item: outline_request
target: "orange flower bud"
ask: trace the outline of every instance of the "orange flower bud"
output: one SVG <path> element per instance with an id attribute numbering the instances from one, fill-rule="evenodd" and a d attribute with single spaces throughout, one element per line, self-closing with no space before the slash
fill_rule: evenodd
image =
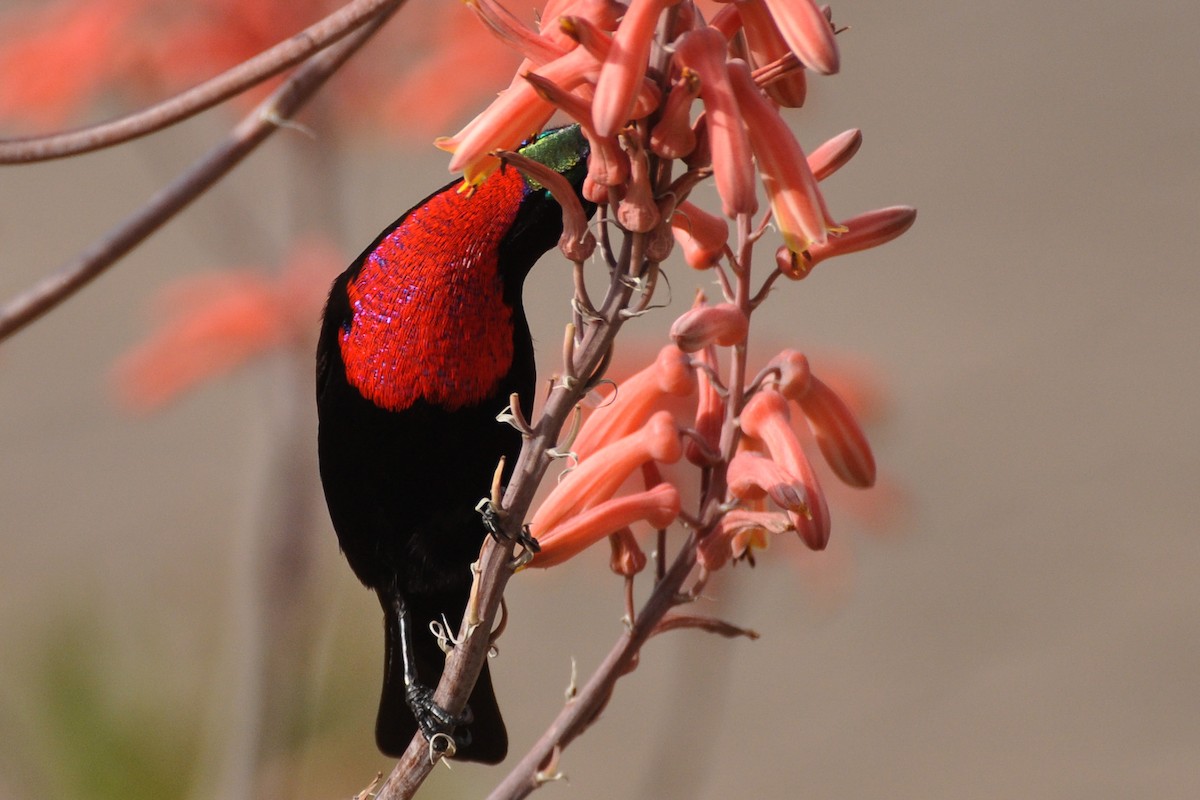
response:
<path id="1" fill-rule="evenodd" d="M 816 180 L 821 181 L 845 165 L 859 149 L 862 143 L 862 135 L 860 129 L 850 129 L 832 138 L 815 149 L 808 155 L 807 162 Z"/>
<path id="2" fill-rule="evenodd" d="M 672 87 L 659 121 L 651 132 L 650 147 L 655 154 L 668 159 L 682 158 L 693 150 L 696 144 L 696 137 L 691 128 L 690 109 L 692 102 L 698 97 L 700 90 L 699 76 L 692 70 L 684 68 L 679 78 Z"/>
<path id="3" fill-rule="evenodd" d="M 617 211 L 617 220 L 626 230 L 638 233 L 646 233 L 658 227 L 661 221 L 661 215 L 653 198 L 647 152 L 632 138 L 628 143 L 629 149 L 630 176 L 626 188 L 626 193 L 619 203 Z"/>
<path id="4" fill-rule="evenodd" d="M 725 220 L 709 213 L 688 201 L 680 202 L 671 218 L 672 231 L 683 252 L 686 262 L 694 269 L 703 270 L 711 267 L 718 262 L 724 254 L 729 234 L 729 226 Z"/>
<path id="5" fill-rule="evenodd" d="M 650 489 L 634 495 L 609 499 L 563 520 L 552 528 L 540 529 L 531 523 L 531 530 L 541 546 L 530 565 L 534 567 L 546 568 L 561 563 L 602 539 L 642 520 L 657 529 L 666 528 L 674 522 L 681 510 L 681 499 L 675 487 L 668 483 L 662 483 Z"/>
<path id="6" fill-rule="evenodd" d="M 867 439 L 849 407 L 825 384 L 815 377 L 811 377 L 808 391 L 800 396 L 797 401 L 823 455 L 827 462 L 840 479 L 849 485 L 861 488 L 867 488 L 875 484 L 876 465 Z"/>
<path id="7" fill-rule="evenodd" d="M 680 316 L 672 326 L 670 333 L 672 339 L 681 350 L 689 353 L 698 351 L 713 343 L 722 346 L 731 346 L 746 340 L 749 322 L 745 314 L 735 305 L 728 302 L 716 305 L 691 309 Z"/>
<path id="8" fill-rule="evenodd" d="M 539 96 L 535 87 L 522 76 L 534 66 L 528 59 L 518 71 L 508 89 L 501 92 L 497 99 L 453 137 L 441 137 L 434 142 L 438 148 L 453 153 L 449 166 L 451 172 L 463 171 L 466 182 L 472 185 L 480 184 L 499 164 L 499 160 L 489 154 L 498 149 L 515 149 L 526 137 L 542 128 L 553 114 L 555 106 Z M 581 83 L 589 70 L 595 68 L 596 60 L 582 48 L 577 48 L 537 69 L 538 74 L 553 84 L 568 91 Z"/>
<path id="9" fill-rule="evenodd" d="M 507 9 L 495 0 L 465 0 L 465 4 L 474 11 L 477 17 L 502 41 L 509 45 L 535 64 L 543 64 L 564 54 L 568 48 L 556 44 L 548 38 L 540 35 L 529 28 Z"/>
<path id="10" fill-rule="evenodd" d="M 535 73 L 527 73 L 524 77 L 534 88 L 540 97 L 553 104 L 577 121 L 589 143 L 588 175 L 594 182 L 606 185 L 620 185 L 629 177 L 629 160 L 614 137 L 600 137 L 591 124 L 591 106 L 580 96 L 563 89 L 547 79 Z"/>

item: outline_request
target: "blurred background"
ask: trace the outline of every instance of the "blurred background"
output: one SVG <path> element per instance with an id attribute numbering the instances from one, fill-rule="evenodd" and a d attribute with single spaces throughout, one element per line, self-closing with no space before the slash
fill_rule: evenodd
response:
<path id="1" fill-rule="evenodd" d="M 780 285 L 755 322 L 760 356 L 786 345 L 810 352 L 815 372 L 841 375 L 860 391 L 884 486 L 874 495 L 833 497 L 834 539 L 827 554 L 806 557 L 791 538 L 713 581 L 704 610 L 762 633 L 754 643 L 683 631 L 651 641 L 596 726 L 564 754 L 569 783 L 543 792 L 570 797 L 1193 798 L 1200 789 L 1200 592 L 1195 485 L 1200 473 L 1197 354 L 1200 343 L 1200 56 L 1194 44 L 1200 9 L 1172 2 L 1068 4 L 850 0 L 835 5 L 843 72 L 811 81 L 808 106 L 793 117 L 806 148 L 852 126 L 865 132 L 861 153 L 823 186 L 835 217 L 902 202 L 920 209 L 916 227 L 890 246 L 823 264 L 805 282 Z M 271 317 L 267 300 L 324 293 L 323 263 L 340 269 L 394 217 L 448 178 L 431 136 L 450 133 L 508 78 L 463 60 L 482 48 L 478 28 L 444 22 L 438 2 L 412 2 L 354 70 L 335 78 L 300 130 L 283 130 L 223 183 L 69 303 L 0 346 L 0 798 L 351 797 L 392 764 L 373 749 L 372 731 L 382 660 L 378 605 L 340 559 L 316 482 L 310 350 L 317 320 Z M 150 0 L 118 0 L 89 22 L 66 14 L 80 5 L 0 2 L 0 122 L 9 136 L 109 117 L 225 67 L 313 21 L 331 5 L 297 3 L 266 32 L 248 19 L 227 39 L 237 3 L 212 2 L 201 16 L 155 19 Z M 8 298 L 76 254 L 216 142 L 248 106 L 233 104 L 161 134 L 99 154 L 0 171 L 0 296 Z M 492 668 L 517 760 L 559 709 L 574 658 L 587 676 L 621 632 L 622 590 L 602 547 L 559 569 L 522 573 L 508 592 L 511 622 Z M 546 375 L 555 367 L 570 284 L 565 270 L 542 266 L 525 292 Z M 699 281 L 679 263 L 670 268 L 672 305 L 628 326 L 621 358 L 655 351 Z M 423 796 L 481 796 L 504 770 L 459 765 L 436 771 Z M 200 306 L 225 344 L 201 358 L 161 326 Z M 446 109 L 432 100 L 463 76 L 477 84 L 473 105 Z M 124 65 L 122 93 L 74 85 L 107 77 L 97 63 Z M 259 298 L 255 329 L 229 328 L 239 298 Z M 31 13 L 62 13 L 39 51 Z M 180 394 L 188 364 L 217 375 Z M 227 59 L 191 64 L 209 35 Z"/>

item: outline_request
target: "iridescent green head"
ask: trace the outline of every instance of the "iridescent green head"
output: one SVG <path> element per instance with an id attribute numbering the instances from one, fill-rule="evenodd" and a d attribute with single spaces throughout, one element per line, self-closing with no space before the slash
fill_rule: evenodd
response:
<path id="1" fill-rule="evenodd" d="M 545 131 L 519 149 L 520 154 L 544 165 L 563 175 L 577 190 L 581 188 L 587 171 L 587 159 L 589 152 L 589 144 L 578 123 Z M 542 188 L 534 180 L 527 179 L 533 188 Z"/>

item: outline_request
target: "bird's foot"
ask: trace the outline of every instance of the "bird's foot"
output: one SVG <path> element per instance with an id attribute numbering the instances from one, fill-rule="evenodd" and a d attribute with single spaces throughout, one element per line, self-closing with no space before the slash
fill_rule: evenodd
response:
<path id="1" fill-rule="evenodd" d="M 503 542 L 512 539 L 530 553 L 536 553 L 540 552 L 540 546 L 536 538 L 532 536 L 529 526 L 523 525 L 519 534 L 515 537 L 511 537 L 503 528 L 503 512 L 496 504 L 484 499 L 477 507 L 483 519 L 483 524 L 491 536 L 498 542 Z"/>
<path id="2" fill-rule="evenodd" d="M 461 714 L 452 714 L 433 700 L 433 691 L 423 684 L 413 683 L 406 688 L 406 700 L 422 733 L 430 745 L 432 753 L 452 757 L 458 749 L 469 746 L 471 742 L 471 734 L 465 729 L 456 733 L 457 728 L 468 725 L 473 721 L 473 715 L 468 705 L 464 708 Z"/>

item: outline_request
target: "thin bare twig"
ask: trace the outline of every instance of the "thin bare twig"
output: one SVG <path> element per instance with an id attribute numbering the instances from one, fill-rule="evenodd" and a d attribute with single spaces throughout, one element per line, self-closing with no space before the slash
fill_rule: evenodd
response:
<path id="1" fill-rule="evenodd" d="M 104 271 L 178 213 L 226 174 L 268 137 L 278 129 L 280 122 L 294 115 L 331 75 L 345 63 L 406 0 L 389 0 L 381 6 L 376 17 L 340 42 L 313 56 L 291 77 L 233 129 L 226 139 L 170 184 L 153 196 L 145 205 L 92 245 L 74 260 L 0 308 L 0 340 L 5 339 L 57 306 Z"/>
<path id="2" fill-rule="evenodd" d="M 0 164 L 32 163 L 85 153 L 126 142 L 157 131 L 186 119 L 226 100 L 301 62 L 344 37 L 392 4 L 392 0 L 354 0 L 342 8 L 288 39 L 218 75 L 159 103 L 117 119 L 75 130 L 45 135 L 0 140 Z"/>

